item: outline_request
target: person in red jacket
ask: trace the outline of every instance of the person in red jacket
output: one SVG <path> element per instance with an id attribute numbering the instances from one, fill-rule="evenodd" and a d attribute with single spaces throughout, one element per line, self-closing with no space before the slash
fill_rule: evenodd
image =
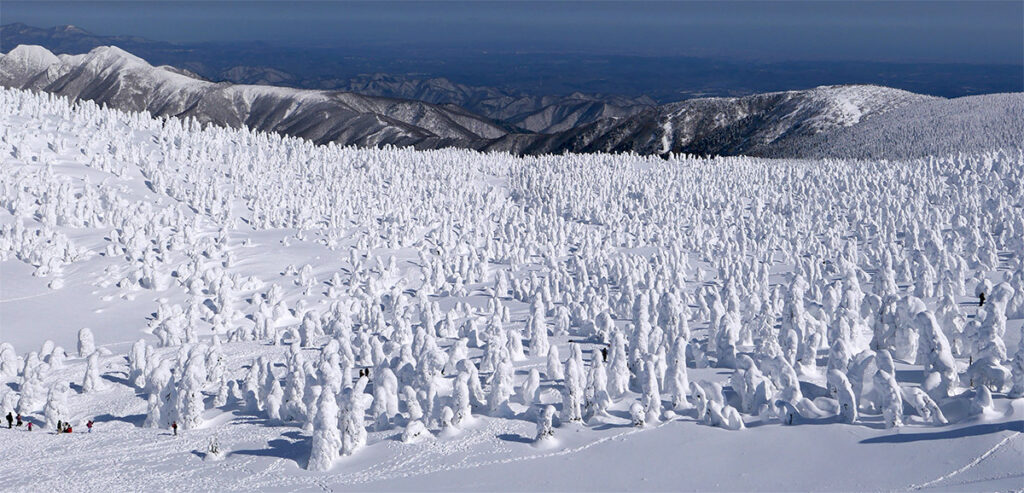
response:
<path id="1" fill-rule="evenodd" d="M 177 433 L 178 426 L 176 422 L 177 421 L 173 421 L 171 426 L 174 434 L 176 437 Z"/>
<path id="2" fill-rule="evenodd" d="M 27 429 L 30 433 L 32 430 L 33 424 L 30 420 L 27 424 Z"/>
<path id="3" fill-rule="evenodd" d="M 90 421 L 87 421 L 87 425 L 88 433 L 92 433 L 90 432 L 92 431 L 94 422 L 92 420 L 88 420 Z"/>
<path id="4" fill-rule="evenodd" d="M 65 433 L 72 433 L 72 428 L 70 424 L 67 424 L 65 429 Z"/>

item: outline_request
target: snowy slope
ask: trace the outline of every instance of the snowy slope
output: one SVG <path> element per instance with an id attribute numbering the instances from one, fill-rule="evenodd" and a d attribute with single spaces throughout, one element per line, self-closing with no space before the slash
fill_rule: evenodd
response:
<path id="1" fill-rule="evenodd" d="M 974 96 L 951 99 L 937 99 L 919 104 L 906 105 L 858 124 L 837 129 L 827 133 L 803 137 L 773 148 L 765 154 L 775 156 L 870 158 L 911 158 L 954 153 L 972 149 L 995 149 L 1015 146 L 1024 140 L 1024 93 L 1011 93 Z"/>
<path id="2" fill-rule="evenodd" d="M 35 93 L 0 89 L 0 407 L 24 406 L 25 417 L 38 425 L 57 416 L 74 424 L 73 434 L 0 429 L 5 460 L 30 466 L 24 473 L 0 475 L 0 490 L 300 490 L 1002 490 L 1022 487 L 1024 400 L 1010 398 L 1015 383 L 980 384 L 1001 367 L 1021 379 L 1024 275 L 1022 266 L 1024 154 L 1018 150 L 900 162 L 789 161 L 742 158 L 672 160 L 603 154 L 532 158 L 458 150 L 359 149 L 324 146 L 274 135 L 153 119 Z M 315 444 L 332 443 L 321 420 L 275 403 L 300 371 L 306 394 L 332 388 L 343 408 L 360 397 L 389 402 L 389 372 L 416 394 L 396 397 L 397 413 L 371 407 L 356 414 L 366 445 L 328 461 L 326 471 L 309 470 Z M 832 366 L 855 378 L 854 365 L 866 361 L 857 418 L 845 424 L 839 395 L 825 377 Z M 459 408 L 460 383 L 475 380 L 485 395 L 467 397 L 469 415 L 455 425 L 439 408 Z M 913 403 L 922 388 L 932 394 L 947 423 L 937 424 Z M 549 404 L 557 411 L 552 438 L 537 441 L 537 415 Z M 406 441 L 416 407 L 423 409 L 426 433 Z M 90 327 L 98 351 L 78 353 L 78 332 Z M 890 402 L 877 393 L 888 374 L 903 398 Z M 531 369 L 541 374 L 537 395 L 523 400 Z M 360 368 L 372 371 L 365 393 L 351 390 Z M 742 390 L 748 378 L 773 397 L 755 406 L 758 392 Z M 939 332 L 919 324 L 918 313 L 935 313 Z M 977 309 L 976 286 L 989 293 L 988 312 Z M 151 428 L 151 400 L 169 399 Z M 186 425 L 173 436 L 165 410 Z M 596 375 L 607 377 L 608 401 L 602 399 Z M 217 402 L 229 382 L 253 393 L 231 392 Z M 889 351 L 895 356 L 891 374 L 880 370 Z M 211 439 L 224 451 L 221 461 L 208 453 Z M 554 367 L 540 343 L 558 348 Z M 638 406 L 646 426 L 635 426 L 632 406 Z M 696 386 L 673 387 L 680 373 Z M 463 353 L 455 349 L 460 338 L 473 339 Z M 934 379 L 959 379 L 943 391 Z M 141 338 L 145 363 L 132 351 Z M 571 415 L 583 399 L 582 420 Z"/>

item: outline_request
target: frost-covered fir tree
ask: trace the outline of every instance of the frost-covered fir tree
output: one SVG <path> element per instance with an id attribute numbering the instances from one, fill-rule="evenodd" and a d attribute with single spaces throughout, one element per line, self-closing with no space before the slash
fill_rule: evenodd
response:
<path id="1" fill-rule="evenodd" d="M 129 356 L 129 372 L 128 379 L 131 385 L 139 389 L 144 389 L 146 382 L 146 369 L 147 365 L 146 350 L 146 344 L 144 339 L 140 339 L 133 344 Z"/>
<path id="2" fill-rule="evenodd" d="M 546 366 L 546 377 L 550 380 L 561 380 L 565 378 L 562 363 L 560 359 L 558 347 L 554 345 L 551 345 L 547 353 Z"/>
<path id="3" fill-rule="evenodd" d="M 612 340 L 610 362 L 610 392 L 612 396 L 618 398 L 627 392 L 631 373 L 628 366 L 628 361 L 625 344 L 625 340 L 620 331 L 615 331 L 612 336 Z"/>
<path id="4" fill-rule="evenodd" d="M 342 449 L 342 435 L 338 428 L 339 422 L 339 408 L 334 393 L 330 392 L 321 392 L 317 404 L 317 415 L 315 420 L 310 453 L 307 469 L 317 471 L 326 471 L 330 469 Z"/>
<path id="5" fill-rule="evenodd" d="M 566 369 L 562 392 L 563 398 L 563 403 L 562 410 L 565 420 L 573 422 L 581 422 L 583 418 L 584 394 L 584 388 L 582 384 L 584 377 L 583 370 L 575 358 L 571 357 L 566 361 Z"/>
<path id="6" fill-rule="evenodd" d="M 469 379 L 468 373 L 464 372 L 460 372 L 455 379 L 453 394 L 452 398 L 454 415 L 452 422 L 453 425 L 460 426 L 464 421 L 468 421 L 472 419 L 472 406 L 470 392 L 468 383 Z"/>
<path id="7" fill-rule="evenodd" d="M 543 407 L 541 411 L 537 416 L 537 433 L 534 441 L 541 442 L 554 439 L 553 417 L 557 414 L 554 406 L 548 405 Z"/>
<path id="8" fill-rule="evenodd" d="M 901 390 L 896 380 L 890 372 L 881 369 L 874 375 L 874 383 L 876 390 L 881 395 L 881 401 L 883 417 L 885 422 L 886 428 L 893 428 L 903 426 L 903 398 Z"/>
<path id="9" fill-rule="evenodd" d="M 88 358 L 87 366 L 82 385 L 82 392 L 87 393 L 102 391 L 106 387 L 100 374 L 99 361 L 99 353 L 94 351 Z"/>
<path id="10" fill-rule="evenodd" d="M 196 429 L 202 425 L 205 406 L 203 390 L 206 383 L 205 348 L 198 346 L 192 352 L 185 365 L 183 373 L 177 383 L 177 417 L 178 425 L 184 430 Z"/>
<path id="11" fill-rule="evenodd" d="M 60 383 L 52 385 L 47 396 L 44 411 L 45 429 L 56 429 L 58 421 L 67 421 L 68 417 L 67 412 L 67 394 L 69 391 L 66 384 Z"/>
<path id="12" fill-rule="evenodd" d="M 387 429 L 390 425 L 393 417 L 398 414 L 398 382 L 397 378 L 390 368 L 385 367 L 383 368 L 378 368 L 375 372 L 373 398 L 373 405 L 371 412 L 375 420 L 377 430 L 382 430 Z"/>
<path id="13" fill-rule="evenodd" d="M 687 341 L 684 336 L 677 336 L 672 345 L 672 350 L 669 356 L 669 363 L 665 383 L 665 390 L 667 395 L 671 396 L 672 408 L 676 410 L 686 409 L 690 407 L 687 397 L 687 393 L 689 388 L 689 380 L 687 370 L 686 361 Z"/>
<path id="14" fill-rule="evenodd" d="M 527 323 L 527 327 L 530 334 L 530 352 L 531 356 L 547 355 L 550 345 L 548 338 L 546 321 L 543 308 L 539 301 L 534 303 L 532 313 Z"/>
<path id="15" fill-rule="evenodd" d="M 844 423 L 853 424 L 858 418 L 858 401 L 851 385 L 845 374 L 836 369 L 832 369 L 827 371 L 827 379 L 830 393 L 837 399 L 839 406 L 839 413 Z"/>
<path id="16" fill-rule="evenodd" d="M 78 333 L 78 344 L 77 348 L 79 357 L 83 358 L 87 357 L 95 352 L 95 345 L 93 333 L 89 328 L 81 328 Z"/>

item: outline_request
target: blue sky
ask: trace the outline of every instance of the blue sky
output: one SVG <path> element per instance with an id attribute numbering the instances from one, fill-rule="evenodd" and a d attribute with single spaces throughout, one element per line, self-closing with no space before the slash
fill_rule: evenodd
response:
<path id="1" fill-rule="evenodd" d="M 131 2 L 61 1 L 0 1 L 0 23 L 20 22 L 45 27 L 70 23 L 102 35 L 127 34 L 177 42 L 261 40 L 279 44 L 398 49 L 409 47 L 469 52 L 490 51 L 610 53 L 645 55 L 678 55 L 764 60 L 839 60 L 1004 63 L 1020 64 L 1024 58 L 1024 2 L 1018 0 L 997 2 L 905 1 L 883 2 L 739 2 L 501 2 L 497 1 L 455 2 L 416 1 L 402 2 L 141 1 Z"/>

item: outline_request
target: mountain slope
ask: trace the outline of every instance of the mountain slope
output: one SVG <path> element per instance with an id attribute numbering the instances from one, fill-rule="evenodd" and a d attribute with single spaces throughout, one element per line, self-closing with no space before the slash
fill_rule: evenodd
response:
<path id="1" fill-rule="evenodd" d="M 472 86 L 456 83 L 445 78 L 418 79 L 386 74 L 373 74 L 352 78 L 340 85 L 346 90 L 362 94 L 413 99 L 439 104 L 454 104 L 492 119 L 502 121 L 529 132 L 554 133 L 605 118 L 620 118 L 630 116 L 655 105 L 655 101 L 647 97 L 633 98 L 609 95 L 574 93 L 565 96 L 553 95 L 538 96 L 516 91 L 483 86 Z"/>
<path id="2" fill-rule="evenodd" d="M 432 147 L 503 136 L 507 131 L 502 126 L 458 108 L 442 107 L 423 102 L 364 96 L 344 92 L 303 90 L 270 86 L 242 85 L 208 82 L 165 67 L 154 67 L 142 59 L 115 47 L 100 47 L 82 55 L 54 55 L 44 48 L 21 45 L 0 58 L 0 85 L 43 91 L 78 99 L 86 99 L 132 111 L 147 111 L 158 116 L 192 117 L 203 123 L 212 123 L 234 127 L 242 126 L 306 138 L 316 142 L 376 146 L 388 144 Z"/>
<path id="3" fill-rule="evenodd" d="M 510 135 L 491 143 L 488 148 L 523 153 L 594 152 L 635 152 L 643 154 L 686 153 L 722 155 L 757 154 L 791 139 L 831 132 L 836 129 L 855 125 L 867 118 L 900 107 L 938 99 L 900 90 L 874 86 L 825 86 L 809 90 L 769 93 L 737 98 L 700 98 L 662 105 L 622 119 L 604 119 L 551 136 L 528 136 Z"/>

